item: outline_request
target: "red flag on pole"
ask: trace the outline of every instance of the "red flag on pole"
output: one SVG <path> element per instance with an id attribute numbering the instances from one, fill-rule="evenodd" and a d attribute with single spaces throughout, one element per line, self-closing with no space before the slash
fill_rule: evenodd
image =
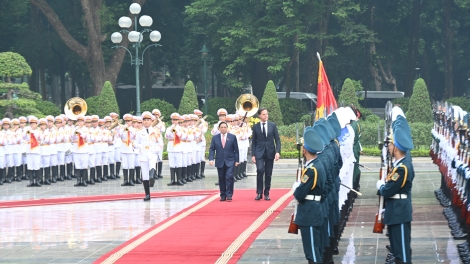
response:
<path id="1" fill-rule="evenodd" d="M 35 133 L 31 133 L 30 131 L 30 146 L 31 150 L 32 150 L 39 146 L 39 144 L 34 134 Z"/>
<path id="2" fill-rule="evenodd" d="M 324 67 L 319 54 L 317 53 L 319 60 L 318 82 L 317 97 L 317 105 L 315 121 L 316 120 L 327 116 L 337 108 L 337 103 L 328 80 Z"/>

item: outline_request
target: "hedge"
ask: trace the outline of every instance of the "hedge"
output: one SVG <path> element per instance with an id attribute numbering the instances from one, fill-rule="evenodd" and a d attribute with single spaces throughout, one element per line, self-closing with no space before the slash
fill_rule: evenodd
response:
<path id="1" fill-rule="evenodd" d="M 176 109 L 172 104 L 160 99 L 154 98 L 149 100 L 142 102 L 141 106 L 141 110 L 142 112 L 147 111 L 152 112 L 153 109 L 157 109 L 160 110 L 161 114 L 165 121 L 169 121 L 171 119 L 170 116 L 173 113 L 178 111 Z"/>
<path id="2" fill-rule="evenodd" d="M 415 148 L 416 149 L 428 149 L 432 141 L 431 128 L 432 130 L 433 125 L 432 123 L 428 124 L 418 123 L 409 123 Z M 378 123 L 366 122 L 361 122 L 362 130 L 360 142 L 363 147 L 368 146 L 377 146 L 378 129 L 378 125 L 380 125 L 381 137 L 383 137 L 383 120 Z"/>
<path id="3" fill-rule="evenodd" d="M 299 121 L 305 113 L 308 113 L 308 108 L 306 104 L 306 103 L 301 100 L 290 98 L 281 98 L 283 99 L 279 99 L 279 103 L 282 114 L 283 121 L 285 125 L 289 125 Z"/>

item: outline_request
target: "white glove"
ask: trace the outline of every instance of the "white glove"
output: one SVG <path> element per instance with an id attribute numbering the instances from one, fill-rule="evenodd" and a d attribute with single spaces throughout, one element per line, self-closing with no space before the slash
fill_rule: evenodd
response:
<path id="1" fill-rule="evenodd" d="M 292 187 L 292 191 L 295 191 L 296 189 L 300 184 L 300 182 L 296 182 L 298 181 L 294 182 Z"/>
<path id="2" fill-rule="evenodd" d="M 377 189 L 380 190 L 381 186 L 384 185 L 385 185 L 385 184 L 384 180 L 378 180 L 376 184 Z"/>

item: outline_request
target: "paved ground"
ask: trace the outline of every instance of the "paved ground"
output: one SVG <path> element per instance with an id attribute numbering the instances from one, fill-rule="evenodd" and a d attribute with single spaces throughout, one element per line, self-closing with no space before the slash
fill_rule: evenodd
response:
<path id="1" fill-rule="evenodd" d="M 62 205 L 0 209 L 0 263 L 88 263 L 151 226 L 185 208 L 203 197 L 198 196 L 152 199 L 151 203 L 144 203 L 140 200 L 108 202 L 88 204 Z M 452 239 L 440 206 L 432 193 L 440 183 L 439 173 L 428 157 L 413 159 L 417 172 L 414 183 L 413 194 L 414 221 L 412 225 L 412 237 L 413 263 L 459 263 L 456 247 L 457 242 Z M 383 263 L 387 252 L 385 248 L 387 241 L 386 235 L 372 234 L 373 222 L 378 203 L 375 188 L 379 163 L 377 158 L 362 157 L 361 163 L 373 169 L 373 172 L 363 172 L 361 183 L 364 196 L 357 200 L 340 243 L 340 254 L 334 258 L 335 263 Z M 293 206 L 288 206 L 255 241 L 238 263 L 306 263 L 303 252 L 300 236 L 287 233 L 288 219 L 293 210 Z M 56 197 L 143 192 L 143 188 L 140 184 L 133 187 L 121 187 L 119 182 L 112 181 L 83 188 L 74 187 L 71 181 L 38 188 L 26 188 L 26 182 L 0 185 L 0 200 L 38 199 L 48 197 Z M 216 183 L 216 171 L 210 167 L 206 171 L 206 178 L 180 187 L 167 187 L 168 173 L 164 166 L 164 180 L 158 180 L 152 191 L 191 190 L 217 189 Z M 291 187 L 297 165 L 295 160 L 282 160 L 275 165 L 272 187 Z M 249 177 L 235 184 L 236 189 L 255 189 L 255 177 Z"/>

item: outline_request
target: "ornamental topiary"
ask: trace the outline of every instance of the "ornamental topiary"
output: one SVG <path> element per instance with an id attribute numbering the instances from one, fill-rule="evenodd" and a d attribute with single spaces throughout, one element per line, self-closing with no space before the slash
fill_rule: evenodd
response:
<path id="1" fill-rule="evenodd" d="M 427 124 L 433 122 L 433 116 L 431 104 L 427 87 L 423 79 L 419 78 L 415 83 L 413 89 L 413 93 L 410 98 L 408 110 L 406 114 L 407 121 L 412 123 L 415 122 L 419 122 Z"/>
<path id="2" fill-rule="evenodd" d="M 408 110 L 409 102 L 410 98 L 406 98 L 405 97 L 401 98 L 396 98 L 392 100 L 392 102 L 394 106 L 396 105 L 400 106 L 400 107 L 403 111 L 405 114 Z"/>
<path id="3" fill-rule="evenodd" d="M 88 108 L 87 115 L 97 115 L 101 118 L 108 115 L 112 112 L 119 114 L 119 109 L 115 95 L 114 91 L 110 82 L 106 81 L 104 85 L 100 95 L 87 98 L 87 102 Z"/>
<path id="4" fill-rule="evenodd" d="M 373 113 L 370 110 L 363 107 L 359 104 L 359 99 L 356 93 L 356 91 L 358 91 L 363 90 L 360 82 L 347 78 L 344 82 L 342 89 L 339 95 L 339 99 L 338 104 L 344 103 L 345 106 L 350 106 L 348 105 L 352 104 L 360 110 L 362 114 L 361 118 L 365 118 Z"/>
<path id="5" fill-rule="evenodd" d="M 40 112 L 46 116 L 48 115 L 57 116 L 61 114 L 61 112 L 59 108 L 53 103 L 49 101 L 41 100 L 39 100 L 34 103 L 36 103 L 36 107 Z"/>
<path id="6" fill-rule="evenodd" d="M 300 121 L 301 117 L 309 112 L 307 105 L 302 100 L 290 98 L 280 98 L 279 101 L 280 108 L 282 113 L 283 121 L 285 125 L 289 125 Z"/>
<path id="7" fill-rule="evenodd" d="M 180 103 L 178 111 L 179 114 L 193 114 L 194 109 L 199 109 L 195 87 L 192 81 L 188 81 L 185 86 L 183 94 Z"/>
<path id="8" fill-rule="evenodd" d="M 141 110 L 142 112 L 146 111 L 150 111 L 150 112 L 154 109 L 159 109 L 163 118 L 166 120 L 170 120 L 170 116 L 172 112 L 173 113 L 177 111 L 175 107 L 172 104 L 160 99 L 154 98 L 149 100 L 142 102 L 141 106 Z"/>
<path id="9" fill-rule="evenodd" d="M 274 83 L 270 80 L 267 84 L 261 101 L 261 107 L 264 107 L 268 109 L 269 116 L 269 120 L 273 121 L 277 126 L 281 126 L 284 125 L 283 119 L 277 95 L 276 90 Z"/>
<path id="10" fill-rule="evenodd" d="M 27 75 L 31 75 L 32 71 L 30 67 L 24 58 L 24 57 L 17 53 L 11 52 L 2 52 L 0 55 L 0 77 L 7 77 L 7 82 L 10 82 L 8 77 L 21 77 Z"/>

